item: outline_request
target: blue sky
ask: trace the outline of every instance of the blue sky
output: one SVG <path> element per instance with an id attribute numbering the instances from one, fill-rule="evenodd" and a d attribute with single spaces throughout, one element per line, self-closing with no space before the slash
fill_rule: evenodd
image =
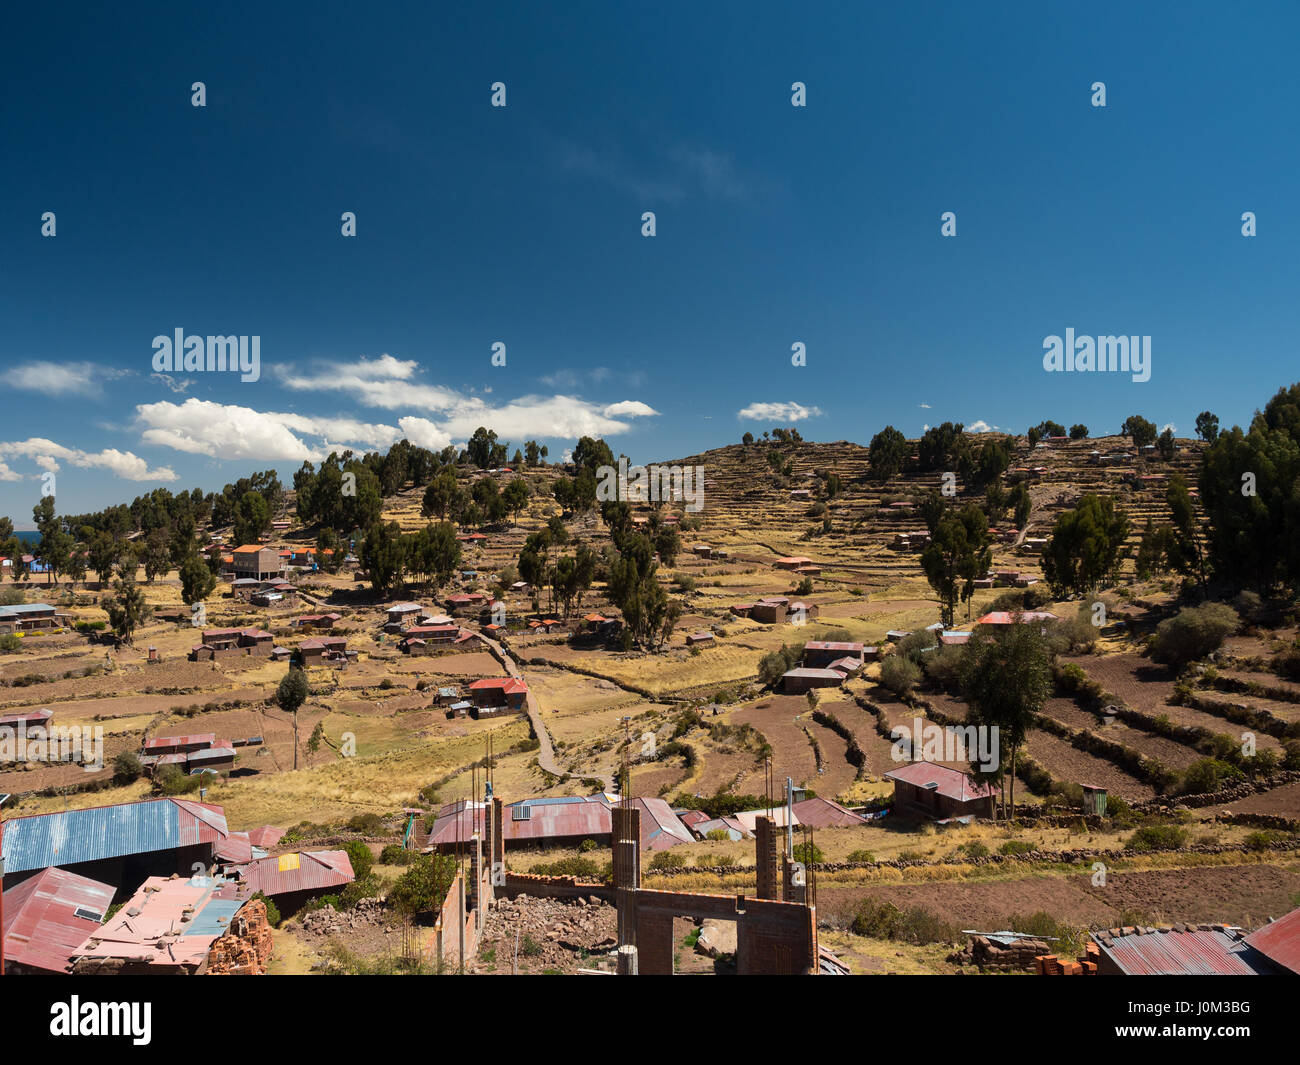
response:
<path id="1" fill-rule="evenodd" d="M 216 488 L 257 468 L 291 470 L 337 446 L 380 448 L 401 437 L 440 448 L 486 423 L 514 446 L 537 437 L 557 456 L 582 433 L 598 433 L 638 461 L 673 458 L 794 423 L 808 439 L 866 441 L 887 422 L 913 436 L 941 420 L 1020 431 L 1045 418 L 1112 431 L 1132 412 L 1187 435 L 1206 406 L 1231 425 L 1296 378 L 1297 113 L 1293 50 L 1300 14 L 1293 3 L 1234 12 L 1219 5 L 1044 5 L 541 4 L 321 5 L 289 13 L 259 5 L 11 11 L 0 93 L 0 511 L 28 527 L 43 470 L 57 468 L 58 509 L 83 512 L 163 486 Z M 1043 338 L 1065 332 L 1152 336 L 1152 379 L 1043 372 Z M 261 379 L 206 373 L 154 376 L 152 339 L 175 331 L 261 337 Z M 1256 212 L 1259 236 L 1241 236 L 1242 212 Z M 357 237 L 340 235 L 342 212 L 357 213 Z M 207 107 L 190 106 L 192 82 L 206 83 Z M 791 107 L 792 82 L 807 84 L 807 107 Z M 942 212 L 956 212 L 957 236 L 940 236 Z M 1093 81 L 1106 83 L 1107 107 L 1091 107 Z M 642 212 L 656 212 L 657 236 L 641 236 Z M 792 343 L 806 344 L 807 366 L 790 365 Z M 43 212 L 56 213 L 57 236 L 41 236 Z M 490 106 L 495 81 L 505 82 L 507 107 Z M 506 344 L 506 366 L 491 366 L 492 343 Z"/>

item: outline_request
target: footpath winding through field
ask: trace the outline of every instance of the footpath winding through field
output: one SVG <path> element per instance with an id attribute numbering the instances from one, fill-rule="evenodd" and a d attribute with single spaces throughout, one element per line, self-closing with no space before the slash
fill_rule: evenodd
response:
<path id="1" fill-rule="evenodd" d="M 539 742 L 538 763 L 543 770 L 556 777 L 563 776 L 565 772 L 555 760 L 553 743 L 541 717 L 540 708 L 536 702 L 530 685 L 525 698 L 527 713 L 534 733 Z M 527 679 L 513 658 L 498 641 L 479 632 L 478 637 L 498 660 L 509 676 L 527 683 Z M 583 775 L 602 781 L 603 791 L 612 791 L 613 782 L 610 776 L 594 772 Z"/>

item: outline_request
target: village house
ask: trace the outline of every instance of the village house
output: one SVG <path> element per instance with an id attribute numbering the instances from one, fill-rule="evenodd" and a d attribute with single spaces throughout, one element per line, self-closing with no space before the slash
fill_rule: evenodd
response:
<path id="1" fill-rule="evenodd" d="M 1027 611 L 1017 614 L 1007 611 L 995 611 L 984 615 L 975 622 L 976 626 L 992 626 L 997 627 L 1015 624 L 1018 619 L 1021 624 L 1039 623 L 1041 630 L 1045 631 L 1050 623 L 1059 620 L 1056 614 L 1049 611 Z"/>
<path id="2" fill-rule="evenodd" d="M 472 717 L 477 718 L 501 713 L 521 711 L 525 709 L 528 690 L 526 682 L 513 678 L 485 678 L 472 682 L 468 688 L 469 696 L 475 707 L 470 712 Z"/>
<path id="3" fill-rule="evenodd" d="M 460 626 L 452 625 L 417 625 L 406 629 L 403 638 L 399 643 L 399 649 L 409 655 L 426 655 L 434 653 L 437 648 L 453 644 L 461 634 Z"/>
<path id="4" fill-rule="evenodd" d="M 967 773 L 941 764 L 918 760 L 883 775 L 894 783 L 894 811 L 903 815 L 918 815 L 937 820 L 946 820 L 963 817 L 993 818 L 995 808 L 995 792 L 991 786 L 974 781 Z"/>
<path id="5" fill-rule="evenodd" d="M 795 695 L 803 694 L 815 688 L 839 687 L 844 681 L 846 673 L 830 668 L 812 668 L 800 666 L 788 671 L 782 675 L 781 689 L 784 694 Z"/>
<path id="6" fill-rule="evenodd" d="M 235 578 L 251 578 L 259 581 L 279 577 L 283 574 L 284 561 L 276 549 L 254 544 L 236 547 L 231 553 L 231 568 Z"/>
<path id="7" fill-rule="evenodd" d="M 385 608 L 386 623 L 384 627 L 385 631 L 397 632 L 416 621 L 423 612 L 424 608 L 419 603 L 411 602 L 401 602 Z"/>
<path id="8" fill-rule="evenodd" d="M 348 656 L 346 637 L 317 637 L 302 641 L 296 649 L 296 658 L 304 667 L 329 661 L 337 661 Z"/>
<path id="9" fill-rule="evenodd" d="M 112 902 L 115 891 L 113 886 L 58 868 L 49 868 L 4 892 L 3 952 L 6 975 L 61 975 L 71 972 L 73 954 L 100 925 Z"/>
<path id="10" fill-rule="evenodd" d="M 59 618 L 55 607 L 44 603 L 33 603 L 0 606 L 0 633 L 6 633 L 45 630 L 62 627 L 63 622 Z"/>
<path id="11" fill-rule="evenodd" d="M 300 616 L 291 623 L 292 626 L 304 629 L 327 630 L 332 629 L 342 618 L 341 614 L 332 612 L 320 614 L 309 614 Z"/>
<path id="12" fill-rule="evenodd" d="M 859 666 L 864 662 L 865 652 L 865 644 L 852 642 L 810 641 L 804 644 L 802 664 L 807 667 L 816 668 L 828 667 L 832 662 L 848 657 L 856 660 Z"/>
<path id="13" fill-rule="evenodd" d="M 132 892 L 149 875 L 189 874 L 196 862 L 207 868 L 213 861 L 216 850 L 230 835 L 222 807 L 178 798 L 160 798 L 128 803 L 6 818 L 2 837 L 6 887 L 19 883 L 53 865 L 114 886 L 120 891 Z"/>
<path id="14" fill-rule="evenodd" d="M 188 879 L 150 877 L 123 907 L 90 935 L 72 956 L 73 975 L 202 975 L 215 972 L 257 975 L 265 972 L 271 956 L 271 933 L 264 904 L 248 886 L 225 878 L 196 875 Z"/>
<path id="15" fill-rule="evenodd" d="M 685 642 L 687 647 L 707 646 L 712 645 L 715 641 L 714 634 L 707 632 L 698 632 L 686 635 Z"/>
<path id="16" fill-rule="evenodd" d="M 272 899 L 283 915 L 297 913 L 306 903 L 324 894 L 337 894 L 356 878 L 348 853 L 341 850 L 326 851 L 294 852 L 258 858 L 244 864 L 225 865 L 223 874 L 240 882 L 252 892 L 258 892 Z"/>

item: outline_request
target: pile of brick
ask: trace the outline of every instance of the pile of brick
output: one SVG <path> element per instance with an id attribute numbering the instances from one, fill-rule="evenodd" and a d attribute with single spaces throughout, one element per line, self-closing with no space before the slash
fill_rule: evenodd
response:
<path id="1" fill-rule="evenodd" d="M 1045 954 L 1035 959 L 1035 964 L 1038 975 L 1094 975 L 1098 972 L 1097 963 L 1099 956 L 1099 949 L 1096 943 L 1090 941 L 1086 946 L 1085 953 L 1076 960 L 1064 960 L 1053 954 Z"/>
<path id="2" fill-rule="evenodd" d="M 265 975 L 272 955 L 272 938 L 265 905 L 261 899 L 253 899 L 236 914 L 227 933 L 214 942 L 209 952 L 205 971 L 207 975 Z"/>
<path id="3" fill-rule="evenodd" d="M 960 965 L 973 964 L 982 971 L 1003 972 L 1022 971 L 1026 972 L 1035 971 L 1035 959 L 1047 953 L 1049 947 L 1046 941 L 1036 938 L 1023 938 L 1011 943 L 1003 944 L 982 935 L 972 937 L 966 948 L 962 951 L 950 956 L 950 960 Z"/>

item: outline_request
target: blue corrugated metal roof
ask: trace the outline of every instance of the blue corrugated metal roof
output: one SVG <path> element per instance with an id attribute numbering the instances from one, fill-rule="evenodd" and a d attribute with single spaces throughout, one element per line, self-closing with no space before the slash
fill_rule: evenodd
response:
<path id="1" fill-rule="evenodd" d="M 3 823 L 3 853 L 8 874 L 141 853 L 175 849 L 199 843 L 201 833 L 209 839 L 226 834 L 224 815 L 192 803 L 183 804 L 170 798 L 14 818 Z M 196 816 L 196 810 L 212 831 L 204 833 Z"/>
<path id="2" fill-rule="evenodd" d="M 222 935 L 228 930 L 230 922 L 234 916 L 247 902 L 246 898 L 231 899 L 219 898 L 211 898 L 192 920 L 185 930 L 184 935 Z"/>

